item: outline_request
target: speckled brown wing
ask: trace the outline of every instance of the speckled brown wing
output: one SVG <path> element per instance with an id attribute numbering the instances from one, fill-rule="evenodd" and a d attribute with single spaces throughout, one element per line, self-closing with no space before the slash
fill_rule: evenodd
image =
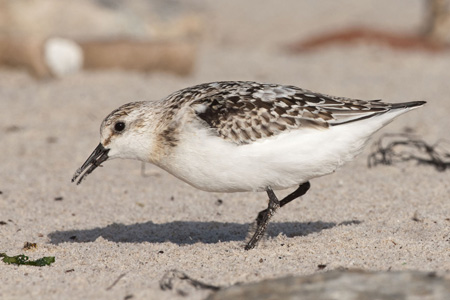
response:
<path id="1" fill-rule="evenodd" d="M 285 86 L 270 84 L 262 84 L 251 82 L 217 82 L 210 85 L 214 85 L 214 90 L 209 89 L 208 94 L 203 97 L 199 97 L 190 103 L 199 119 L 205 122 L 223 138 L 238 144 L 246 144 L 259 139 L 276 135 L 289 130 L 307 128 L 325 129 L 330 126 L 342 124 L 370 117 L 388 111 L 391 105 L 376 101 L 364 101 L 352 99 L 335 97 L 316 93 L 292 86 Z"/>

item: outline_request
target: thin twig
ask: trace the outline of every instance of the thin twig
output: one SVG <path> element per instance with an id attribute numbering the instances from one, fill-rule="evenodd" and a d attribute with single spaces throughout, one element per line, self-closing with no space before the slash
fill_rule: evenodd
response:
<path id="1" fill-rule="evenodd" d="M 127 274 L 125 273 L 122 274 L 118 276 L 118 278 L 105 290 L 111 290 L 123 277 Z"/>

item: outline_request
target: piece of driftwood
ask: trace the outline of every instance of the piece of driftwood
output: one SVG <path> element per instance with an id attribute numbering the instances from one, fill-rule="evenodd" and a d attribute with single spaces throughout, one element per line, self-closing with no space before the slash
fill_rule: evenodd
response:
<path id="1" fill-rule="evenodd" d="M 80 69 L 114 69 L 133 70 L 145 72 L 162 71 L 183 75 L 191 74 L 195 63 L 197 48 L 194 43 L 183 41 L 142 41 L 131 39 L 125 39 L 101 41 L 75 41 L 66 39 L 54 38 L 45 39 L 39 38 L 15 38 L 3 35 L 0 39 L 0 66 L 26 69 L 29 73 L 38 78 L 59 77 L 76 71 Z"/>
<path id="2" fill-rule="evenodd" d="M 184 41 L 143 41 L 135 40 L 120 39 L 116 40 L 94 41 L 84 41 L 78 42 L 83 50 L 84 58 L 84 69 L 122 69 L 142 71 L 147 72 L 157 70 L 171 72 L 181 75 L 188 75 L 193 69 L 197 50 L 195 44 Z"/>
<path id="3" fill-rule="evenodd" d="M 238 299 L 253 300 L 261 300 L 298 299 L 307 300 L 330 299 L 375 299 L 382 300 L 405 299 L 432 299 L 439 300 L 450 299 L 450 281 L 433 273 L 413 271 L 371 272 L 360 270 L 334 270 L 329 272 L 319 272 L 314 274 L 302 276 L 290 276 L 265 280 L 257 282 L 231 286 L 212 293 L 206 300 Z"/>
<path id="4" fill-rule="evenodd" d="M 402 162 L 411 161 L 415 161 L 420 164 L 432 165 L 439 171 L 444 171 L 450 167 L 450 149 L 448 141 L 442 140 L 432 145 L 410 134 L 404 133 L 399 133 L 395 134 L 384 134 L 375 144 L 375 149 L 368 157 L 368 166 L 373 167 L 380 164 L 389 165 L 394 165 Z"/>
<path id="5" fill-rule="evenodd" d="M 0 35 L 0 66 L 7 66 L 13 68 L 21 68 L 25 69 L 34 76 L 39 78 L 43 78 L 52 76 L 51 72 L 44 59 L 44 51 L 43 40 L 38 38 L 15 38 L 7 36 L 1 37 Z"/>

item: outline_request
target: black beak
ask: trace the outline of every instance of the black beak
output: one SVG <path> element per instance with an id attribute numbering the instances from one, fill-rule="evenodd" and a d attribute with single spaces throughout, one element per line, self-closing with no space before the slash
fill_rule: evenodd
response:
<path id="1" fill-rule="evenodd" d="M 81 183 L 83 179 L 93 171 L 105 161 L 108 159 L 108 153 L 110 149 L 107 149 L 100 143 L 95 149 L 85 162 L 75 173 L 72 179 L 72 182 L 75 182 L 77 178 L 81 175 L 81 176 L 77 182 L 77 185 Z M 82 174 L 85 169 L 87 169 L 85 173 L 83 174 Z"/>

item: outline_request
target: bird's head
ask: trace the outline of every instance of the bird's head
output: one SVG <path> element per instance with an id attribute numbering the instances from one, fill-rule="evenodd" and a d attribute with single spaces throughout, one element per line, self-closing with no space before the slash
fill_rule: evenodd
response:
<path id="1" fill-rule="evenodd" d="M 150 104 L 147 102 L 132 102 L 122 106 L 110 113 L 103 121 L 100 128 L 100 132 L 101 140 L 99 144 L 81 167 L 75 173 L 72 179 L 72 183 L 81 175 L 77 183 L 78 185 L 88 175 L 105 161 L 114 158 L 135 159 L 143 161 L 150 161 L 152 153 L 153 140 L 155 136 L 155 124 L 151 122 L 152 118 L 152 110 L 147 108 Z"/>

